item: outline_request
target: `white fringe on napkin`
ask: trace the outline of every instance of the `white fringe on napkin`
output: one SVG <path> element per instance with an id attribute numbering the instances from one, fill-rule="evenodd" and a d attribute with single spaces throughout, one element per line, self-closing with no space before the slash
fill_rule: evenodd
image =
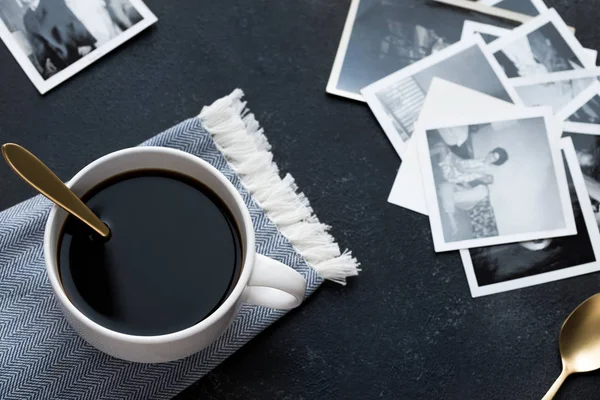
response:
<path id="1" fill-rule="evenodd" d="M 288 174 L 282 179 L 277 166 L 273 161 L 270 145 L 255 117 L 246 108 L 246 102 L 242 101 L 244 94 L 242 90 L 236 89 L 230 95 L 215 101 L 212 105 L 203 107 L 199 117 L 205 128 L 212 136 L 217 146 L 240 177 L 242 182 L 265 212 L 308 263 L 321 277 L 345 285 L 346 277 L 358 275 L 359 264 L 349 251 L 342 252 L 332 236 L 328 232 L 329 226 L 320 222 L 313 212 L 308 200 L 303 193 L 299 193 L 293 177 Z"/>

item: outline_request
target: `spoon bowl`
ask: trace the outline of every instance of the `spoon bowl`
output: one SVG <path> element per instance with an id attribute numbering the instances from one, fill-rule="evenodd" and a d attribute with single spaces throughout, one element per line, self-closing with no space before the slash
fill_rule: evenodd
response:
<path id="1" fill-rule="evenodd" d="M 587 372 L 600 369 L 600 294 L 596 294 L 585 301 L 574 310 L 565 321 L 561 329 L 559 344 L 563 369 L 560 375 L 542 400 L 549 400 L 553 399 L 563 382 L 571 374 L 576 373 Z"/>

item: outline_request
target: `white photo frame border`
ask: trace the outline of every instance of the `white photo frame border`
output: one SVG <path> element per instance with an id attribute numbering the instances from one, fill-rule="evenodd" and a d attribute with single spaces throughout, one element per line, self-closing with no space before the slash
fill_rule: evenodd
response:
<path id="1" fill-rule="evenodd" d="M 436 120 L 435 123 L 424 125 L 420 128 L 426 131 L 447 127 L 471 125 L 535 118 L 543 118 L 544 120 L 550 153 L 555 173 L 565 226 L 557 229 L 507 235 L 485 238 L 470 239 L 451 242 L 445 242 L 431 162 L 427 134 L 418 136 L 417 147 L 423 181 L 423 185 L 432 234 L 435 251 L 441 252 L 510 243 L 529 241 L 556 237 L 573 235 L 577 233 L 564 167 L 558 142 L 558 138 L 562 135 L 560 124 L 556 124 L 550 107 L 532 107 L 520 109 L 491 118 L 487 116 L 467 117 L 459 116 L 450 118 L 446 120 Z"/>
<path id="2" fill-rule="evenodd" d="M 129 0 L 136 10 L 142 16 L 142 20 L 107 42 L 87 55 L 81 58 L 55 74 L 48 79 L 44 79 L 14 39 L 6 24 L 0 18 L 0 38 L 5 44 L 21 68 L 42 96 L 49 91 L 83 70 L 98 60 L 134 37 L 158 21 L 157 17 L 151 11 L 142 0 Z"/>
<path id="3" fill-rule="evenodd" d="M 575 122 L 563 122 L 563 132 L 568 132 L 599 136 L 600 134 L 600 124 L 577 123 Z"/>
<path id="4" fill-rule="evenodd" d="M 344 26 L 334 61 L 326 87 L 326 93 L 348 98 L 356 101 L 365 102 L 365 100 L 361 94 L 339 89 L 337 88 L 342 69 L 345 59 L 350 39 L 354 26 L 360 1 L 361 0 L 352 0 L 349 9 Z"/>
<path id="5" fill-rule="evenodd" d="M 580 206 L 596 261 L 549 272 L 492 284 L 480 286 L 475 275 L 473 262 L 469 250 L 460 250 L 460 254 L 472 297 L 479 297 L 533 286 L 569 278 L 595 272 L 600 271 L 600 235 L 583 177 L 571 138 L 567 137 L 560 140 L 560 145 L 566 160 Z"/>
<path id="6" fill-rule="evenodd" d="M 567 71 L 558 72 L 554 73 L 541 75 L 533 77 L 529 77 L 510 79 L 511 83 L 513 83 L 513 87 L 517 90 L 522 87 L 539 85 L 549 83 L 582 79 L 591 79 L 600 77 L 600 67 L 595 67 L 593 68 L 589 68 Z M 555 114 L 561 114 L 564 107 L 567 107 L 571 103 L 567 103 L 557 110 Z M 591 85 L 595 85 L 595 81 L 589 84 Z M 587 87 L 582 92 L 588 89 Z M 513 81 L 517 81 L 514 84 Z"/>
<path id="7" fill-rule="evenodd" d="M 510 98 L 513 103 L 519 105 L 523 105 L 516 91 L 509 82 L 500 65 L 488 49 L 480 35 L 477 34 L 460 41 L 432 55 L 410 65 L 375 82 L 361 90 L 363 97 L 390 141 L 400 158 L 405 150 L 410 139 L 405 142 L 399 135 L 389 118 L 383 106 L 376 95 L 378 91 L 398 81 L 412 76 L 422 71 L 432 67 L 475 46 L 479 48 Z"/>
<path id="8" fill-rule="evenodd" d="M 571 80 L 600 77 L 600 67 L 592 67 L 590 68 L 579 69 L 573 70 L 563 71 L 544 74 L 528 77 L 522 77 L 509 79 L 510 84 L 515 88 L 519 87 L 535 85 Z"/>

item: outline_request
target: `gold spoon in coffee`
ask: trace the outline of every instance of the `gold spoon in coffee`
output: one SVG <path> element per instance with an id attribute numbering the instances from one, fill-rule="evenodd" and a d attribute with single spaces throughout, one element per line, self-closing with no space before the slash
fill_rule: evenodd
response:
<path id="1" fill-rule="evenodd" d="M 574 310 L 565 321 L 561 329 L 559 344 L 563 368 L 560 375 L 552 386 L 542 400 L 549 400 L 553 399 L 565 379 L 571 374 L 576 373 L 593 371 L 600 368 L 600 294 L 596 294 L 585 301 Z"/>
<path id="2" fill-rule="evenodd" d="M 91 228 L 102 237 L 106 239 L 110 237 L 110 228 L 105 224 L 82 202 L 80 198 L 73 193 L 43 162 L 30 152 L 21 146 L 13 143 L 8 143 L 3 145 L 1 151 L 5 160 L 12 169 L 24 180 L 46 197 L 62 208 L 66 211 L 80 220 Z"/>

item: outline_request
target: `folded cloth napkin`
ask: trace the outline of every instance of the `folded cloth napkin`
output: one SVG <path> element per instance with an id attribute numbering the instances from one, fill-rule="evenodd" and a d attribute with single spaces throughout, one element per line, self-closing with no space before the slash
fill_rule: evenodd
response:
<path id="1" fill-rule="evenodd" d="M 172 397 L 205 374 L 257 334 L 286 313 L 256 306 L 244 305 L 233 324 L 216 343 L 201 352 L 182 360 L 161 364 L 137 364 L 116 359 L 98 351 L 79 338 L 62 316 L 46 276 L 42 247 L 44 226 L 52 204 L 43 197 L 37 196 L 0 213 L 0 399 L 89 399 L 93 398 L 164 399 Z M 240 89 L 203 109 L 198 117 L 187 120 L 152 138 L 141 145 L 172 147 L 199 156 L 221 171 L 238 189 L 250 211 L 256 232 L 256 244 L 258 252 L 289 265 L 305 276 L 308 296 L 327 278 L 344 284 L 346 276 L 357 275 L 359 265 L 349 252 L 341 253 L 333 238 L 327 232 L 328 227 L 318 221 L 304 196 L 298 193 L 292 177 L 280 178 L 277 166 L 273 163 L 269 145 L 253 115 L 247 112 Z"/>

